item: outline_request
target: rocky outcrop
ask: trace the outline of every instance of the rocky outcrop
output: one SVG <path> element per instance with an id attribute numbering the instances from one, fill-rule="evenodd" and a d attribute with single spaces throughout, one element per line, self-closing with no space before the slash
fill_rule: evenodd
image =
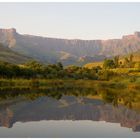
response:
<path id="1" fill-rule="evenodd" d="M 15 37 L 17 33 L 16 34 L 16 29 L 12 28 L 10 29 L 0 29 L 0 42 L 4 44 L 6 46 L 10 47 L 10 48 L 16 45 L 16 38 Z"/>

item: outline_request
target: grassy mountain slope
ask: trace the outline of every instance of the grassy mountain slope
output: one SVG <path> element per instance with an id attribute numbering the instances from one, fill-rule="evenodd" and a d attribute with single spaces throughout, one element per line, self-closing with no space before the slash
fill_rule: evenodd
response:
<path id="1" fill-rule="evenodd" d="M 4 47 L 1 43 L 0 46 L 0 61 L 11 62 L 9 63 L 20 64 L 25 63 L 27 61 L 31 60 L 31 58 L 25 56 L 13 51 L 10 49 L 6 47 Z"/>

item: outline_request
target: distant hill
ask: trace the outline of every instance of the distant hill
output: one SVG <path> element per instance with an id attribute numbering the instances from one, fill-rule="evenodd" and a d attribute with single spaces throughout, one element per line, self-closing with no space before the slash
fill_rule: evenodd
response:
<path id="1" fill-rule="evenodd" d="M 125 55 L 140 50 L 140 32 L 135 32 L 134 34 L 130 35 L 124 36 L 120 39 L 99 40 L 80 40 L 74 39 L 72 40 L 68 39 L 64 39 L 50 38 L 37 36 L 29 35 L 22 35 L 16 32 L 16 29 L 11 28 L 13 29 L 0 29 L 0 42 L 4 44 L 10 48 L 11 49 L 21 54 L 23 54 L 43 62 L 51 63 L 55 63 L 59 61 L 60 61 L 65 65 L 69 65 L 74 64 L 81 65 L 92 62 L 101 61 L 106 57 L 111 57 L 117 55 Z"/>
<path id="2" fill-rule="evenodd" d="M 138 63 L 136 62 L 140 63 L 140 51 L 136 51 L 138 52 L 131 53 L 126 55 L 119 56 L 119 62 L 120 62 L 124 63 L 126 56 L 129 60 L 130 54 L 134 55 L 133 56 L 133 62 Z M 85 64 L 84 67 L 90 68 L 97 67 L 98 66 L 103 67 L 103 61 L 99 61 L 101 62 L 94 62 Z M 112 58 L 114 57 L 110 58 L 110 59 L 114 59 Z"/>
<path id="3" fill-rule="evenodd" d="M 11 62 L 9 63 L 17 64 L 21 64 L 26 62 L 27 61 L 31 60 L 31 58 L 25 56 L 13 51 L 10 49 L 6 47 L 4 47 L 1 43 L 0 45 L 0 61 Z"/>

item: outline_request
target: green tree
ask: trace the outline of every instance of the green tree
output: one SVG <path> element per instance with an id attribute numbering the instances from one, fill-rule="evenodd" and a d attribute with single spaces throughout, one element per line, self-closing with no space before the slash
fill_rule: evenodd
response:
<path id="1" fill-rule="evenodd" d="M 119 56 L 115 56 L 114 59 L 115 67 L 118 68 L 119 66 Z"/>
<path id="2" fill-rule="evenodd" d="M 130 58 L 125 57 L 124 66 L 128 68 L 130 68 L 134 67 L 133 58 L 134 57 L 132 53 L 129 57 Z"/>
<path id="3" fill-rule="evenodd" d="M 115 68 L 115 64 L 113 60 L 111 59 L 105 59 L 103 64 L 103 68 L 106 68 L 104 69 L 109 68 L 110 69 L 111 68 Z"/>
<path id="4" fill-rule="evenodd" d="M 133 62 L 133 57 L 134 57 L 132 53 L 130 56 L 130 62 Z"/>
<path id="5" fill-rule="evenodd" d="M 58 61 L 57 66 L 59 70 L 63 70 L 63 66 L 61 62 L 59 62 Z"/>
<path id="6" fill-rule="evenodd" d="M 126 56 L 124 59 L 124 65 L 125 67 L 129 67 L 130 60 L 129 62 L 129 60 Z"/>
<path id="7" fill-rule="evenodd" d="M 133 57 L 134 57 L 132 53 L 130 56 L 129 64 L 130 68 L 134 67 L 133 61 Z"/>

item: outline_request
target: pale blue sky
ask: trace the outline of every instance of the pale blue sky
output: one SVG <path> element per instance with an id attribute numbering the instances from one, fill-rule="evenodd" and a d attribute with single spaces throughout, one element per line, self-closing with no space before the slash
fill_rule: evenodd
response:
<path id="1" fill-rule="evenodd" d="M 121 36 L 127 34 L 131 34 L 136 31 L 140 31 L 140 3 L 0 3 L 0 28 L 9 28 L 13 27 L 16 28 L 18 32 L 24 34 L 28 34 L 39 35 L 49 37 L 65 38 L 74 39 L 100 39 L 117 38 L 121 38 Z"/>

